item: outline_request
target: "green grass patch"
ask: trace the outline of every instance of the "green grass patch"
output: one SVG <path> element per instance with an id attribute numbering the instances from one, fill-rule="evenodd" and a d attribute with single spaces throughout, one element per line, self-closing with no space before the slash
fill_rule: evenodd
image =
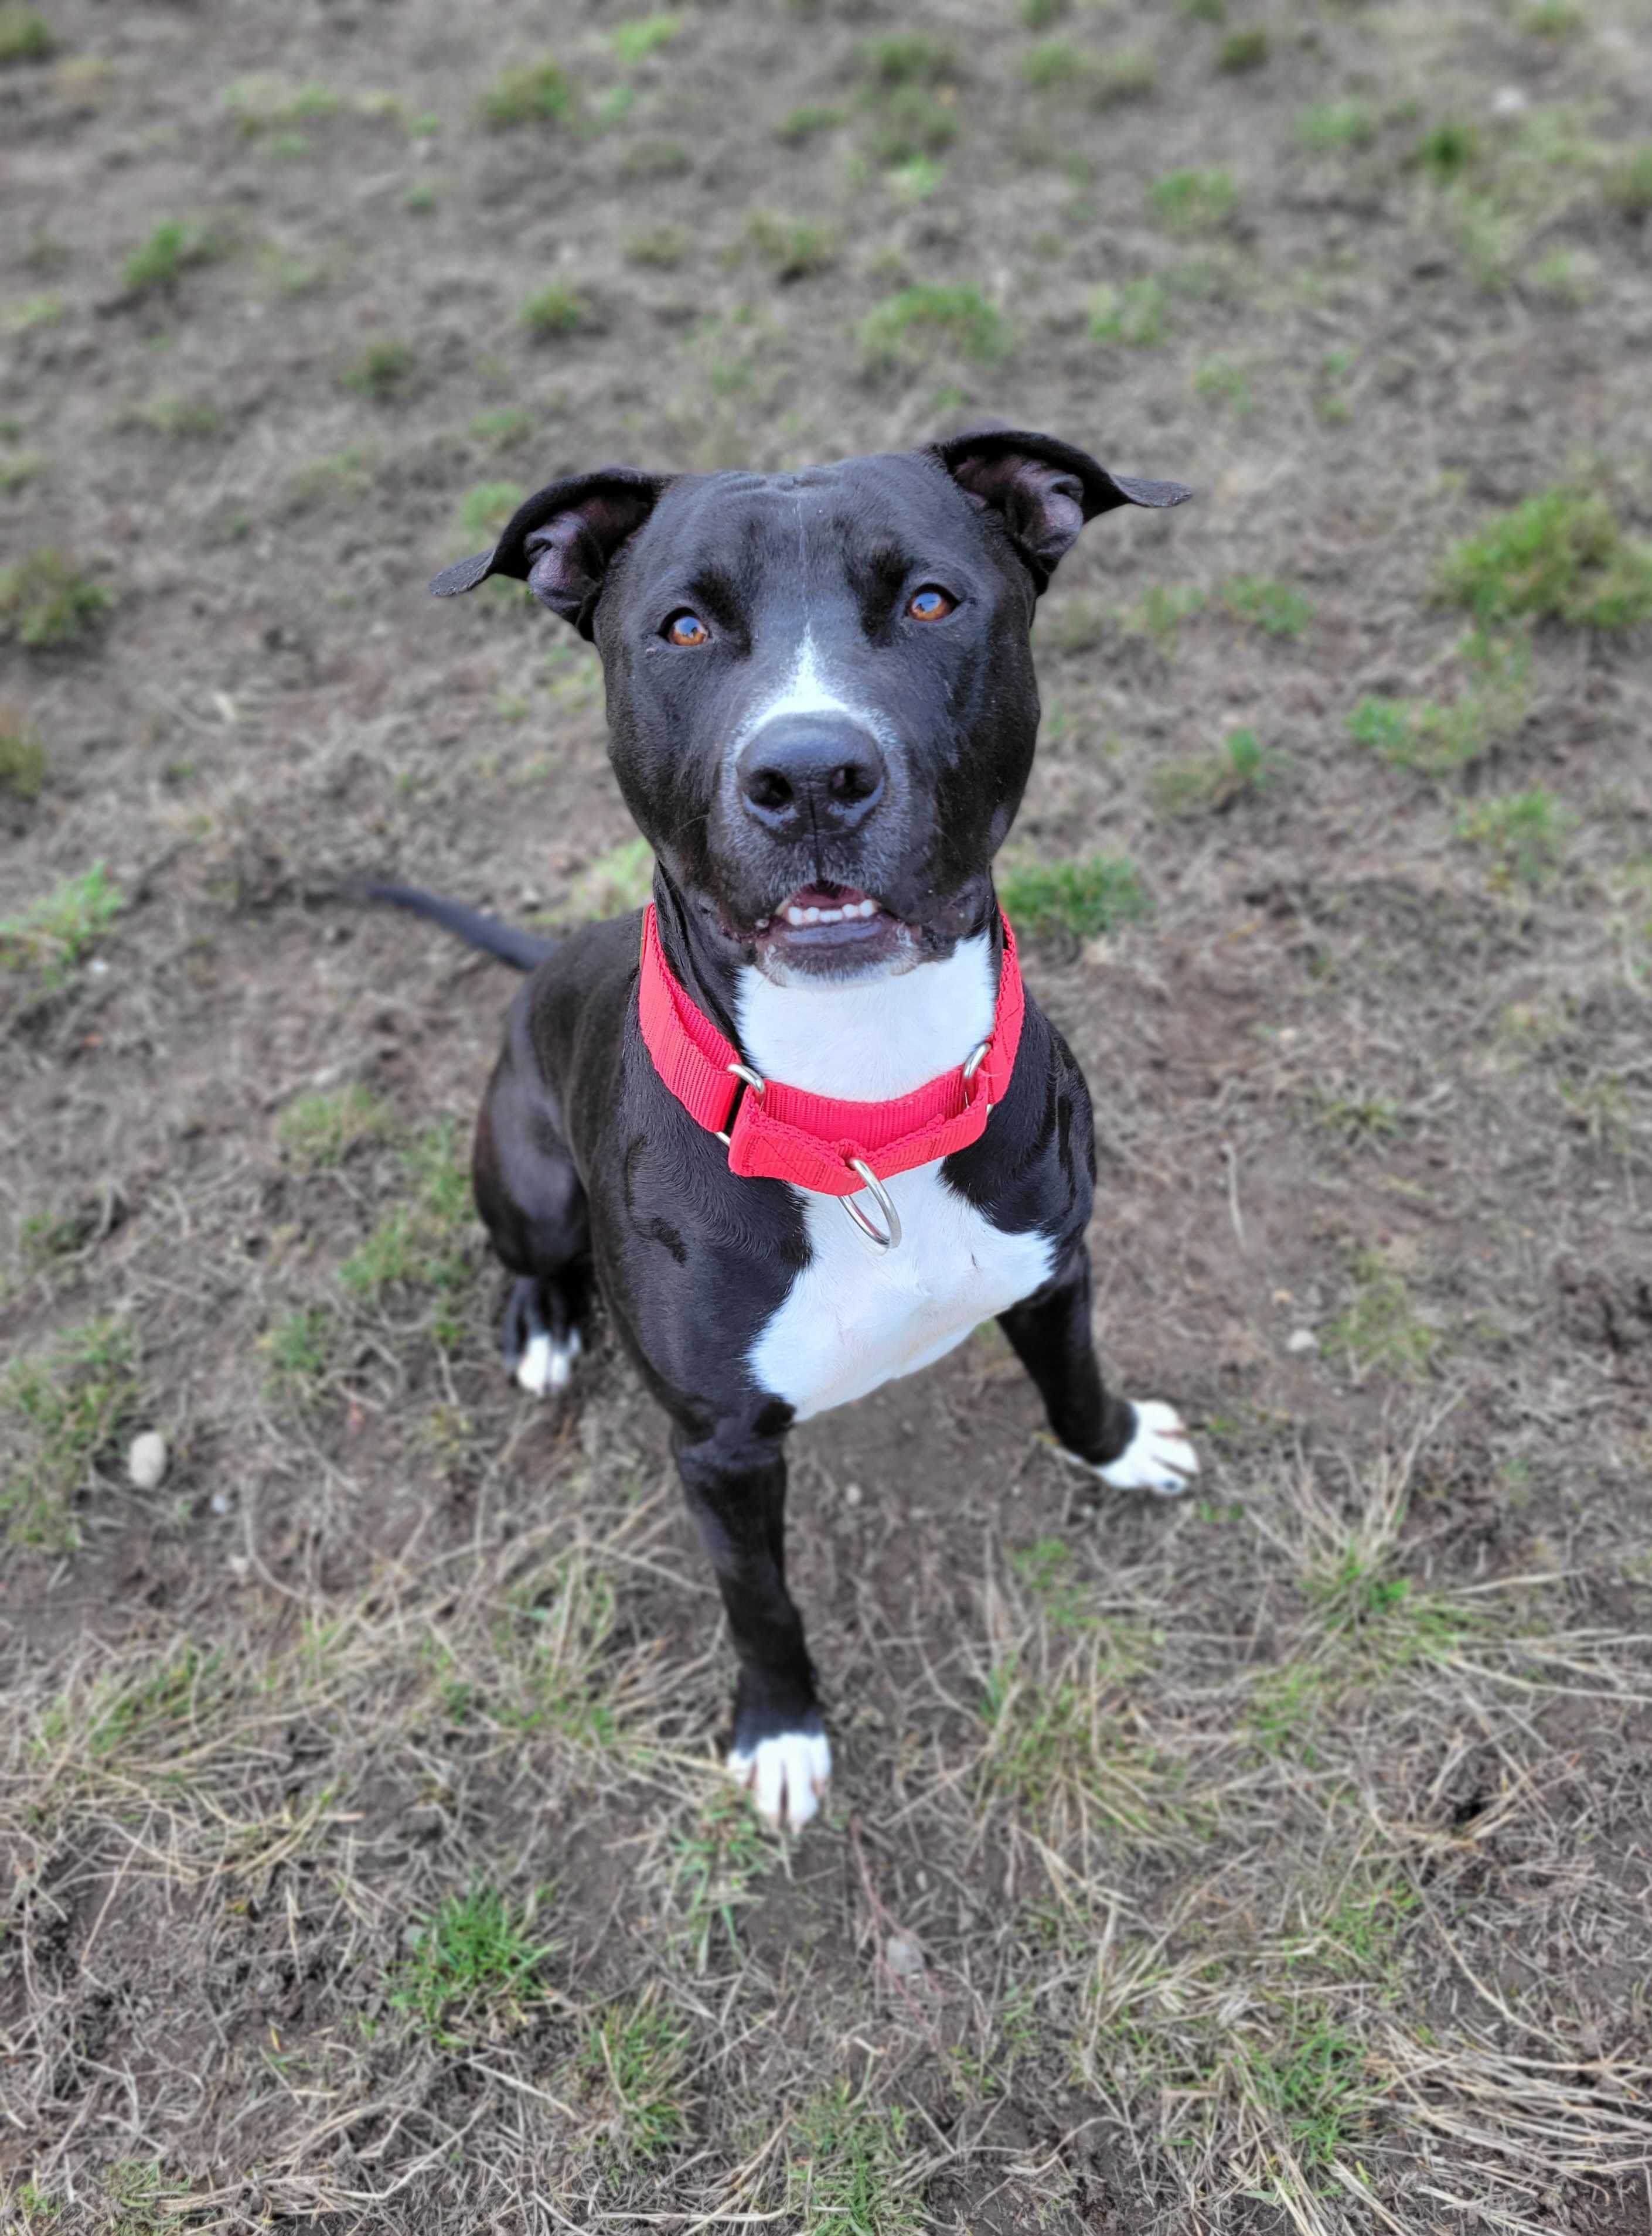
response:
<path id="1" fill-rule="evenodd" d="M 1168 651 L 1182 626 L 1205 610 L 1208 602 L 1205 591 L 1193 585 L 1152 584 L 1123 618 L 1124 628 L 1132 635 L 1149 637 Z"/>
<path id="2" fill-rule="evenodd" d="M 813 277 L 833 267 L 839 259 L 837 236 L 828 228 L 812 221 L 760 211 L 752 215 L 746 232 L 748 242 L 778 282 L 787 284 Z"/>
<path id="3" fill-rule="evenodd" d="M 609 1577 L 582 1554 L 569 1553 L 553 1561 L 547 1575 L 535 1580 L 510 1621 L 502 1643 L 526 1647 L 510 1655 L 518 1677 L 514 1695 L 500 1710 L 500 1722 L 518 1732 L 553 1732 L 576 1747 L 604 1753 L 620 1746 L 624 1739 L 627 1705 L 608 1681 L 603 1660 L 615 1628 L 616 1602 Z"/>
<path id="4" fill-rule="evenodd" d="M 0 308 L 0 331 L 11 335 L 24 333 L 60 321 L 67 315 L 68 306 L 61 296 L 47 293 L 39 293 L 17 299 Z"/>
<path id="5" fill-rule="evenodd" d="M 1266 2049 L 1247 2047 L 1238 2059 L 1247 2094 L 1284 2131 L 1300 2163 L 1312 2174 L 1352 2150 L 1374 2095 L 1366 2075 L 1366 2053 L 1348 2032 L 1321 2018 L 1294 2031 L 1287 2025 L 1282 2029 L 1283 2038 Z"/>
<path id="6" fill-rule="evenodd" d="M 1352 1295 L 1346 1305 L 1325 1328 L 1326 1350 L 1339 1358 L 1359 1381 L 1374 1371 L 1402 1380 L 1415 1380 L 1423 1375 L 1438 1347 L 1438 1334 L 1418 1315 L 1402 1272 L 1378 1251 L 1366 1249 L 1356 1253 L 1351 1267 Z"/>
<path id="7" fill-rule="evenodd" d="M 14 451 L 0 455 L 0 493 L 8 496 L 16 495 L 43 474 L 49 463 L 44 453 L 33 451 Z"/>
<path id="8" fill-rule="evenodd" d="M 365 1143 L 383 1141 L 393 1128 L 391 1114 L 365 1085 L 352 1084 L 339 1089 L 311 1093 L 299 1097 L 281 1113 L 276 1122 L 276 1138 L 299 1167 L 311 1171 L 333 1168 L 343 1163 L 352 1152 Z"/>
<path id="9" fill-rule="evenodd" d="M 1313 106 L 1301 113 L 1296 122 L 1296 137 L 1304 148 L 1314 153 L 1331 153 L 1366 147 L 1376 140 L 1379 128 L 1378 115 L 1368 105 L 1357 100 Z"/>
<path id="10" fill-rule="evenodd" d="M 381 461 L 375 447 L 359 444 L 347 446 L 343 450 L 315 458 L 299 470 L 288 481 L 282 499 L 282 510 L 292 516 L 314 510 L 352 510 L 365 503 L 375 494 Z"/>
<path id="11" fill-rule="evenodd" d="M 997 880 L 1000 901 L 1020 936 L 1033 938 L 1064 936 L 1073 939 L 1094 938 L 1144 917 L 1150 908 L 1141 871 L 1124 857 L 1097 853 L 1086 858 L 1045 863 L 1023 862 L 1002 870 Z"/>
<path id="12" fill-rule="evenodd" d="M 48 60 L 56 50 L 56 39 L 44 16 L 34 7 L 20 4 L 0 5 L 0 68 L 9 68 L 23 63 Z"/>
<path id="13" fill-rule="evenodd" d="M 522 307 L 521 322 L 532 339 L 542 341 L 568 337 L 589 324 L 589 307 L 578 289 L 566 282 L 551 282 L 530 296 Z"/>
<path id="14" fill-rule="evenodd" d="M 846 112 L 839 108 L 817 103 L 808 103 L 794 108 L 773 129 L 773 135 L 783 146 L 798 147 L 814 138 L 840 128 L 846 121 Z"/>
<path id="15" fill-rule="evenodd" d="M 535 62 L 510 66 L 502 71 L 483 95 L 479 107 L 480 120 L 490 129 L 500 131 L 536 125 L 569 123 L 576 115 L 578 104 L 576 83 L 555 60 L 546 56 Z"/>
<path id="16" fill-rule="evenodd" d="M 1150 214 L 1168 230 L 1184 235 L 1214 232 L 1229 223 L 1240 200 L 1237 187 L 1229 172 L 1221 169 L 1180 168 L 1149 184 L 1145 195 Z"/>
<path id="17" fill-rule="evenodd" d="M 862 44 L 856 59 L 862 76 L 872 85 L 888 88 L 955 82 L 960 72 L 957 52 L 951 42 L 925 31 L 914 30 L 890 33 Z"/>
<path id="18" fill-rule="evenodd" d="M 423 372 L 418 352 L 409 342 L 395 338 L 381 337 L 370 341 L 359 355 L 340 374 L 341 385 L 379 406 L 392 406 L 407 401 L 423 384 Z"/>
<path id="19" fill-rule="evenodd" d="M 593 861 L 581 877 L 569 914 L 571 920 L 581 922 L 622 915 L 643 906 L 652 894 L 655 863 L 654 852 L 646 838 L 623 840 Z"/>
<path id="20" fill-rule="evenodd" d="M 1415 161 L 1439 185 L 1453 184 L 1462 179 L 1478 161 L 1481 151 L 1479 135 L 1472 127 L 1459 121 L 1446 119 L 1434 125 L 1423 135 L 1415 150 Z"/>
<path id="21" fill-rule="evenodd" d="M 10 639 L 30 651 L 63 651 L 85 645 L 95 638 L 112 602 L 108 592 L 89 577 L 63 550 L 52 547 L 43 547 L 0 571 L 0 642 Z"/>
<path id="22" fill-rule="evenodd" d="M 1615 166 L 1605 182 L 1608 199 L 1625 216 L 1637 222 L 1652 214 L 1652 142 L 1649 142 Z"/>
<path id="23" fill-rule="evenodd" d="M 633 67 L 675 41 L 684 30 L 684 20 L 677 12 L 660 11 L 616 25 L 610 40 L 616 57 L 625 67 Z"/>
<path id="24" fill-rule="evenodd" d="M 78 877 L 67 878 L 16 917 L 0 920 L 0 969 L 28 976 L 42 993 L 57 991 L 68 984 L 126 904 L 124 895 L 109 880 L 101 860 Z"/>
<path id="25" fill-rule="evenodd" d="M 416 1928 L 412 1953 L 391 1978 L 388 1993 L 392 2007 L 407 2014 L 418 2029 L 441 2048 L 456 2049 L 476 2039 L 519 2027 L 546 1993 L 540 1971 L 560 1945 L 536 1936 L 537 1910 L 547 1894 L 542 1891 L 519 1909 L 495 1889 L 482 1885 L 448 1897 Z"/>
<path id="26" fill-rule="evenodd" d="M 1233 31 L 1221 39 L 1217 50 L 1216 67 L 1219 71 L 1230 75 L 1246 74 L 1264 67 L 1270 58 L 1271 45 L 1267 31 L 1260 28 L 1253 27 Z"/>
<path id="27" fill-rule="evenodd" d="M 1092 109 L 1102 110 L 1149 96 L 1156 89 L 1157 69 L 1150 55 L 1129 49 L 1101 56 L 1067 40 L 1041 42 L 1022 58 L 1022 75 L 1026 84 L 1037 92 L 1081 101 Z"/>
<path id="28" fill-rule="evenodd" d="M 1524 616 L 1607 632 L 1628 629 L 1652 618 L 1652 547 L 1629 539 L 1603 492 L 1559 486 L 1527 498 L 1451 549 L 1440 567 L 1437 586 L 1442 597 L 1467 609 L 1484 624 Z"/>
<path id="29" fill-rule="evenodd" d="M 904 2177 L 909 2157 L 907 2141 L 908 2116 L 902 2108 L 876 2106 L 855 2094 L 846 2080 L 817 2095 L 805 2105 L 793 2121 L 787 2167 L 787 2205 L 800 2236 L 918 2236 L 930 2224 Z"/>
<path id="30" fill-rule="evenodd" d="M 737 1914 L 756 1899 L 753 1882 L 773 1863 L 773 1849 L 745 1794 L 728 1786 L 716 1789 L 696 1812 L 690 1825 L 675 1834 L 671 1844 L 670 1900 L 681 1923 L 676 1932 L 695 1975 L 705 1974 L 714 1943 L 726 1942 L 728 1956 L 738 1963 L 741 1951 Z"/>
<path id="31" fill-rule="evenodd" d="M 694 246 L 694 238 L 685 227 L 668 222 L 626 236 L 622 249 L 627 261 L 640 267 L 663 270 L 675 269 L 687 260 Z"/>
<path id="32" fill-rule="evenodd" d="M 691 2071 L 689 2031 L 681 2019 L 664 2007 L 652 1989 L 637 1999 L 614 2004 L 588 2022 L 576 2067 L 604 2112 L 609 2132 L 605 2154 L 625 2164 L 646 2164 L 664 2155 L 686 2135 Z"/>
<path id="33" fill-rule="evenodd" d="M 466 491 L 460 501 L 457 516 L 458 531 L 461 536 L 477 544 L 495 543 L 527 495 L 526 490 L 518 483 L 499 481 L 479 483 Z"/>
<path id="34" fill-rule="evenodd" d="M 471 421 L 468 431 L 471 439 L 492 451 L 503 453 L 521 448 L 537 435 L 539 423 L 534 414 L 521 406 L 510 405 L 487 408 L 477 413 Z"/>
<path id="35" fill-rule="evenodd" d="M 1221 358 L 1209 361 L 1195 370 L 1193 384 L 1196 393 L 1207 402 L 1229 411 L 1237 419 L 1249 418 L 1256 407 L 1250 371 L 1247 366 L 1233 359 Z"/>
<path id="36" fill-rule="evenodd" d="M 905 83 L 879 89 L 868 101 L 867 148 L 874 161 L 886 168 L 896 168 L 937 158 L 956 141 L 961 127 L 953 102 L 921 83 Z"/>
<path id="37" fill-rule="evenodd" d="M 675 139 L 652 136 L 641 138 L 625 150 L 619 166 L 622 176 L 628 181 L 646 181 L 685 176 L 693 168 L 693 155 L 686 144 Z"/>
<path id="38" fill-rule="evenodd" d="M 1293 640 L 1302 635 L 1313 616 L 1313 606 L 1302 594 L 1287 583 L 1266 578 L 1242 575 L 1233 577 L 1218 592 L 1220 602 L 1234 618 L 1274 638 Z"/>
<path id="39" fill-rule="evenodd" d="M 467 1155 L 457 1146 L 456 1126 L 446 1122 L 426 1132 L 403 1154 L 402 1165 L 411 1193 L 391 1207 L 339 1268 L 339 1281 L 346 1296 L 366 1306 L 381 1309 L 395 1291 L 419 1291 L 434 1299 L 434 1339 L 446 1350 L 457 1347 L 464 1338 L 463 1305 L 473 1285 L 475 1270 L 475 1219 Z"/>
<path id="40" fill-rule="evenodd" d="M 1539 785 L 1509 794 L 1483 799 L 1460 811 L 1455 834 L 1459 842 L 1490 854 L 1502 881 L 1535 886 L 1542 883 L 1557 867 L 1573 819 L 1555 794 Z"/>
<path id="41" fill-rule="evenodd" d="M 324 1305 L 295 1307 L 285 1313 L 260 1338 L 260 1346 L 266 1355 L 269 1381 L 275 1394 L 302 1411 L 316 1404 L 337 1358 L 342 1330 L 337 1312 Z"/>
<path id="42" fill-rule="evenodd" d="M 1089 333 L 1094 339 L 1135 347 L 1154 347 L 1167 339 L 1166 292 L 1161 282 L 1149 277 L 1117 284 L 1104 284 L 1092 293 L 1089 307 Z"/>
<path id="43" fill-rule="evenodd" d="M 1013 349 L 1013 338 L 1006 319 L 973 283 L 920 283 L 902 290 L 875 306 L 861 324 L 860 339 L 864 366 L 869 373 L 880 374 L 942 354 L 976 364 L 1001 362 Z"/>
<path id="44" fill-rule="evenodd" d="M 93 1320 L 16 1361 L 0 1379 L 0 1520 L 12 1545 L 51 1551 L 69 1550 L 77 1541 L 70 1502 L 92 1483 L 100 1466 L 116 1457 L 124 1432 L 135 1424 L 139 1396 L 135 1341 L 128 1327 L 111 1316 Z"/>
<path id="45" fill-rule="evenodd" d="M 1220 749 L 1170 762 L 1154 773 L 1151 787 L 1154 802 L 1162 813 L 1180 817 L 1221 812 L 1272 782 L 1280 769 L 1280 758 L 1262 745 L 1253 729 L 1242 728 L 1232 733 Z"/>
<path id="46" fill-rule="evenodd" d="M 135 408 L 131 414 L 132 424 L 173 440 L 202 440 L 218 437 L 224 431 L 224 415 L 218 406 L 205 398 L 161 395 Z"/>
<path id="47" fill-rule="evenodd" d="M 217 260 L 227 253 L 227 244 L 220 232 L 203 220 L 168 220 L 161 222 L 128 258 L 122 270 L 128 293 L 135 299 L 174 293 L 186 273 Z"/>
<path id="48" fill-rule="evenodd" d="M 47 759 L 43 746 L 25 720 L 10 708 L 0 707 L 0 793 L 30 803 L 37 799 L 43 786 L 47 771 Z"/>
<path id="49" fill-rule="evenodd" d="M 1453 775 L 1484 758 L 1499 740 L 1517 730 L 1528 709 L 1530 650 L 1524 638 L 1498 639 L 1478 630 L 1458 650 L 1473 680 L 1454 702 L 1405 700 L 1371 694 L 1359 700 L 1346 718 L 1350 738 L 1394 765 L 1437 779 Z"/>

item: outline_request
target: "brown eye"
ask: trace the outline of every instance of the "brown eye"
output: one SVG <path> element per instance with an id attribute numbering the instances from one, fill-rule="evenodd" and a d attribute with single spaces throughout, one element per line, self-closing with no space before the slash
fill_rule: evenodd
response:
<path id="1" fill-rule="evenodd" d="M 926 585 L 916 592 L 909 602 L 906 611 L 911 617 L 924 621 L 943 621 L 956 609 L 957 602 L 946 592 L 934 585 Z"/>
<path id="2" fill-rule="evenodd" d="M 690 611 L 682 611 L 672 617 L 666 626 L 664 634 L 670 643 L 681 648 L 692 648 L 702 646 L 709 641 L 710 631 L 698 615 Z"/>

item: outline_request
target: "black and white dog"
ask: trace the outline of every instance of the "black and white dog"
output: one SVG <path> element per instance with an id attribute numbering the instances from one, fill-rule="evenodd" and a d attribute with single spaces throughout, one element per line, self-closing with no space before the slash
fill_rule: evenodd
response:
<path id="1" fill-rule="evenodd" d="M 995 428 L 905 454 L 859 457 L 796 473 L 675 476 L 607 469 L 548 487 L 522 505 L 493 551 L 448 569 L 431 586 L 443 597 L 512 575 L 601 649 L 614 768 L 658 863 L 651 910 L 592 925 L 555 947 L 407 887 L 376 886 L 374 896 L 416 909 L 530 974 L 515 1002 L 475 1137 L 476 1195 L 498 1255 L 517 1279 L 505 1324 L 505 1363 L 530 1391 L 560 1387 L 580 1349 L 579 1320 L 593 1274 L 620 1335 L 673 1424 L 676 1464 L 720 1581 L 740 1667 L 728 1764 L 768 1821 L 795 1831 L 815 1814 L 831 1766 L 812 1667 L 784 1571 L 785 1440 L 791 1425 L 928 1364 L 995 1315 L 1039 1389 L 1061 1447 L 1116 1488 L 1177 1493 L 1198 1464 L 1175 1411 L 1105 1395 L 1091 1335 L 1092 1121 L 1086 1084 L 1065 1042 L 1023 992 L 991 872 L 1030 775 L 1039 711 L 1029 641 L 1036 600 L 1086 520 L 1116 505 L 1173 506 L 1190 493 L 1175 483 L 1125 480 L 1055 438 Z"/>

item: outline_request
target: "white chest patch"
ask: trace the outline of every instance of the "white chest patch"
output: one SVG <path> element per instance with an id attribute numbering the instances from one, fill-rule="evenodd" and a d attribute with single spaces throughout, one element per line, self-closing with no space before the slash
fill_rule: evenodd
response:
<path id="1" fill-rule="evenodd" d="M 879 1255 L 855 1232 L 837 1200 L 800 1190 L 812 1258 L 753 1345 L 748 1362 L 755 1382 L 792 1404 L 799 1419 L 828 1410 L 938 1359 L 983 1323 L 1041 1286 L 1051 1271 L 1052 1245 L 1039 1233 L 1004 1233 L 943 1181 L 938 1162 L 885 1181 L 902 1222 L 902 1243 Z M 757 1070 L 813 1092 L 872 1100 L 903 1095 L 964 1059 L 991 1029 L 997 993 L 985 937 L 963 944 L 946 963 L 923 964 L 900 976 L 859 984 L 777 987 L 754 970 L 746 973 L 736 997 L 740 1035 Z"/>

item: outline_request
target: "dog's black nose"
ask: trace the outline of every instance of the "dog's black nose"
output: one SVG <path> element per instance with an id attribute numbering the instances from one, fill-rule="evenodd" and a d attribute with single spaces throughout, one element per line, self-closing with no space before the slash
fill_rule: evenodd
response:
<path id="1" fill-rule="evenodd" d="M 884 790 L 885 772 L 882 753 L 871 734 L 839 719 L 785 714 L 764 725 L 741 751 L 735 774 L 747 812 L 773 835 L 791 839 L 814 832 L 846 832 L 855 829 L 875 807 Z"/>

